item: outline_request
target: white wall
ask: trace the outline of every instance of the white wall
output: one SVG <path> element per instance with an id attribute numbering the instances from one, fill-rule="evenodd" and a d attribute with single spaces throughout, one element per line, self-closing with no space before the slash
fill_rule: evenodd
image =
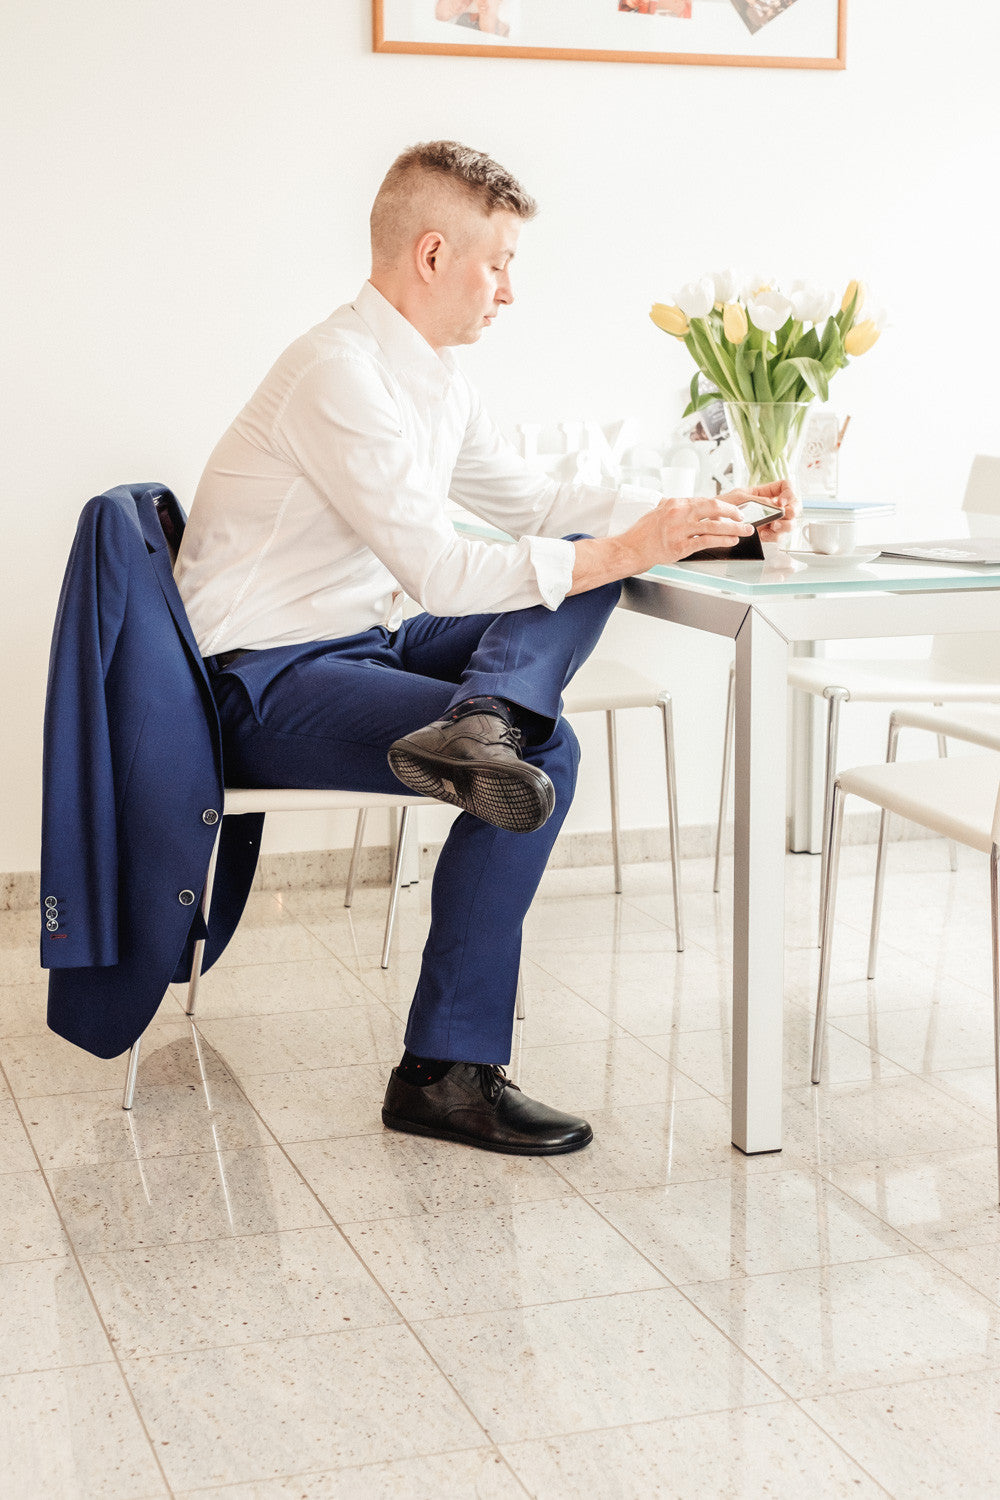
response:
<path id="1" fill-rule="evenodd" d="M 303 0 L 285 7 L 254 0 L 107 0 L 75 7 L 21 0 L 0 18 L 4 137 L 0 493 L 3 510 L 3 775 L 0 779 L 0 871 L 37 866 L 40 728 L 49 633 L 62 570 L 80 505 L 94 492 L 126 480 L 162 478 L 188 503 L 207 452 L 275 355 L 299 331 L 354 294 L 366 274 L 366 212 L 385 167 L 399 149 L 417 139 L 454 136 L 491 152 L 523 178 L 544 209 L 522 238 L 516 304 L 468 358 L 468 368 L 502 421 L 639 415 L 652 438 L 674 426 L 690 371 L 685 351 L 647 322 L 648 306 L 700 271 L 733 261 L 836 282 L 867 276 L 891 308 L 892 325 L 874 351 L 837 378 L 833 400 L 854 419 L 843 453 L 842 490 L 858 496 L 890 496 L 920 518 L 941 502 L 956 505 L 972 453 L 997 450 L 996 221 L 983 204 L 995 194 L 997 10 L 985 0 L 945 7 L 937 0 L 851 0 L 846 73 L 372 55 L 369 0 Z M 646 634 L 677 691 L 682 822 L 711 821 L 727 652 L 722 646 L 654 628 Z M 662 824 L 655 779 L 642 773 L 644 734 L 626 736 L 626 821 Z M 569 827 L 601 827 L 604 803 L 599 791 L 581 796 Z M 310 843 L 300 828 L 275 839 Z"/>

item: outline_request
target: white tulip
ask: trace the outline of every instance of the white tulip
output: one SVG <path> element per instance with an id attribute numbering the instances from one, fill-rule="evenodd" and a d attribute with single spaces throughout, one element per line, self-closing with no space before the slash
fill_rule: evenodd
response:
<path id="1" fill-rule="evenodd" d="M 816 323 L 824 322 L 833 309 L 835 302 L 834 292 L 803 281 L 796 281 L 792 286 L 789 295 L 795 317 L 798 321 Z"/>
<path id="2" fill-rule="evenodd" d="M 704 318 L 711 311 L 715 301 L 715 285 L 712 277 L 704 276 L 698 280 L 687 283 L 676 293 L 675 301 L 688 318 Z"/>
<path id="3" fill-rule="evenodd" d="M 713 272 L 712 277 L 714 285 L 714 301 L 718 304 L 724 304 L 738 301 L 743 288 L 743 279 L 738 271 L 729 268 L 724 270 Z"/>
<path id="4" fill-rule="evenodd" d="M 765 290 L 769 291 L 775 288 L 776 282 L 775 277 L 755 271 L 744 277 L 740 299 L 747 302 L 756 298 Z"/>
<path id="5" fill-rule="evenodd" d="M 776 291 L 763 292 L 748 304 L 747 311 L 749 319 L 758 330 L 766 332 L 774 332 L 782 326 L 793 312 L 793 306 L 789 298 Z"/>

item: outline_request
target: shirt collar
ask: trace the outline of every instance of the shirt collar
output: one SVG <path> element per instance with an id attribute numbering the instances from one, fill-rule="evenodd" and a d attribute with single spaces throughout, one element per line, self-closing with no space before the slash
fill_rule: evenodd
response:
<path id="1" fill-rule="evenodd" d="M 451 351 L 446 349 L 439 355 L 415 328 L 370 282 L 366 281 L 353 304 L 354 309 L 376 340 L 394 374 L 417 384 L 421 391 L 432 396 L 444 397 L 457 371 L 457 364 Z"/>

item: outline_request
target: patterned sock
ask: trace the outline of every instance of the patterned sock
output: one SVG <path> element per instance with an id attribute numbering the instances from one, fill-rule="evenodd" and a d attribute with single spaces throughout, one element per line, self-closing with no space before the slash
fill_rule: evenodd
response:
<path id="1" fill-rule="evenodd" d="M 513 706 L 503 699 L 491 695 L 471 697 L 457 704 L 448 712 L 447 717 L 455 721 L 472 714 L 487 713 L 500 717 L 509 723 L 514 724 L 514 713 Z"/>
<path id="2" fill-rule="evenodd" d="M 400 1063 L 395 1070 L 398 1076 L 408 1083 L 418 1087 L 426 1087 L 442 1079 L 453 1065 L 454 1060 L 444 1060 L 423 1058 L 411 1053 L 407 1048 Z"/>

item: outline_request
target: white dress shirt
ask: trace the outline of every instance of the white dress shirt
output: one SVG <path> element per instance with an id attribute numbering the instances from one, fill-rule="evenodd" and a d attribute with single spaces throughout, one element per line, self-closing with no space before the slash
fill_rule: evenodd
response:
<path id="1" fill-rule="evenodd" d="M 369 282 L 354 302 L 341 308 L 286 349 L 215 448 L 197 490 L 177 563 L 176 579 L 202 654 L 342 638 L 378 625 L 398 628 L 406 594 L 432 615 L 499 613 L 542 604 L 555 609 L 570 589 L 575 549 L 561 537 L 573 530 L 601 536 L 624 528 L 656 502 L 656 494 L 556 482 L 531 470 L 489 417 L 449 351 L 439 355 Z M 505 547 L 457 535 L 447 511 L 449 498 L 519 540 Z"/>

